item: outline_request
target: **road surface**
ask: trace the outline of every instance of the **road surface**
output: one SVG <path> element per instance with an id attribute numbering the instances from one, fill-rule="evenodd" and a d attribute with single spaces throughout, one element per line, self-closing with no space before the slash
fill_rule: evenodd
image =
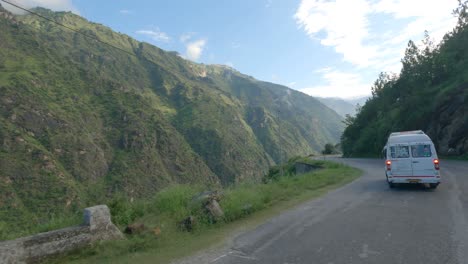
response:
<path id="1" fill-rule="evenodd" d="M 213 263 L 217 264 L 258 263 L 270 264 L 277 263 L 285 264 L 314 263 L 334 264 L 351 263 L 422 263 L 427 264 L 454 263 L 463 264 L 468 262 L 468 162 L 456 161 L 441 161 L 442 184 L 434 191 L 420 187 L 407 187 L 390 189 L 385 181 L 382 160 L 370 159 L 337 159 L 337 160 L 361 169 L 365 172 L 361 178 L 320 198 L 307 202 L 276 217 L 251 231 L 238 235 L 224 248 L 190 257 L 179 263 Z"/>

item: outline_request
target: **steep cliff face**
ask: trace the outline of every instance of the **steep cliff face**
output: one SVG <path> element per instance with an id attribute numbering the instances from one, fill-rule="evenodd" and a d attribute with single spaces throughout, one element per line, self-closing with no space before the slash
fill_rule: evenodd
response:
<path id="1" fill-rule="evenodd" d="M 177 183 L 193 183 L 219 185 L 260 178 L 272 164 L 292 156 L 318 152 L 326 142 L 337 142 L 342 127 L 339 116 L 313 98 L 283 86 L 258 81 L 226 66 L 197 64 L 183 59 L 173 52 L 168 52 L 126 36 L 67 12 L 53 12 L 39 7 L 36 12 L 122 49 L 122 51 L 33 16 L 15 16 L 3 10 L 0 19 L 0 221 L 12 222 L 16 219 L 39 222 L 51 213 L 72 210 L 103 201 L 118 194 L 130 197 L 148 197 L 167 185 Z"/>

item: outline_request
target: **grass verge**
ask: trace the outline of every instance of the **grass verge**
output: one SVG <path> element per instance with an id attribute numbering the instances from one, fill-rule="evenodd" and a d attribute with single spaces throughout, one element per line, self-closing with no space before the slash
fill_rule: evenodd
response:
<path id="1" fill-rule="evenodd" d="M 282 176 L 276 177 L 270 177 L 263 183 L 240 184 L 223 190 L 223 197 L 220 204 L 225 214 L 224 220 L 213 223 L 206 218 L 201 210 L 191 202 L 193 196 L 204 189 L 199 186 L 192 186 L 180 185 L 171 187 L 157 194 L 152 201 L 128 203 L 118 202 L 119 206 L 111 205 L 113 221 L 119 223 L 126 222 L 143 223 L 147 228 L 146 232 L 138 235 L 127 236 L 127 240 L 103 242 L 69 254 L 60 256 L 47 261 L 53 263 L 167 263 L 175 259 L 190 255 L 197 251 L 219 244 L 227 237 L 240 230 L 248 230 L 286 209 L 323 194 L 333 189 L 350 182 L 360 176 L 361 172 L 357 169 L 348 166 L 327 161 L 307 161 L 323 169 L 300 175 L 293 175 L 293 167 L 289 164 L 283 167 Z M 181 231 L 177 223 L 189 215 L 193 215 L 197 221 L 192 232 Z M 280 172 L 273 169 L 273 174 Z"/>
<path id="2" fill-rule="evenodd" d="M 468 161 L 468 154 L 461 156 L 439 156 L 440 159 L 445 160 L 443 159 L 448 160 L 455 160 Z"/>

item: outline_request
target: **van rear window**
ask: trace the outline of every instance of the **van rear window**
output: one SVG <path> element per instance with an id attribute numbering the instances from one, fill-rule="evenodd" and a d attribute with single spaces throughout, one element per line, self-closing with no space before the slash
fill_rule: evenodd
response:
<path id="1" fill-rule="evenodd" d="M 416 145 L 412 145 L 411 148 L 412 157 L 431 157 L 432 155 L 430 145 L 426 144 L 420 144 Z"/>
<path id="2" fill-rule="evenodd" d="M 390 148 L 390 152 L 391 158 L 409 158 L 409 146 L 391 146 Z"/>

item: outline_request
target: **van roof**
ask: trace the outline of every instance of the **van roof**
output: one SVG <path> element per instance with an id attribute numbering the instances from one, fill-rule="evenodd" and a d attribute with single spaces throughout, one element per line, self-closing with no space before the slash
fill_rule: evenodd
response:
<path id="1" fill-rule="evenodd" d="M 422 133 L 423 134 L 417 133 L 410 133 L 396 134 L 392 133 L 388 139 L 387 144 L 403 143 L 416 142 L 432 142 L 430 138 L 426 134 Z"/>
<path id="2" fill-rule="evenodd" d="M 416 134 L 426 134 L 421 130 L 415 130 L 411 131 L 408 131 L 394 132 L 390 134 L 390 137 L 395 136 L 403 135 Z"/>

